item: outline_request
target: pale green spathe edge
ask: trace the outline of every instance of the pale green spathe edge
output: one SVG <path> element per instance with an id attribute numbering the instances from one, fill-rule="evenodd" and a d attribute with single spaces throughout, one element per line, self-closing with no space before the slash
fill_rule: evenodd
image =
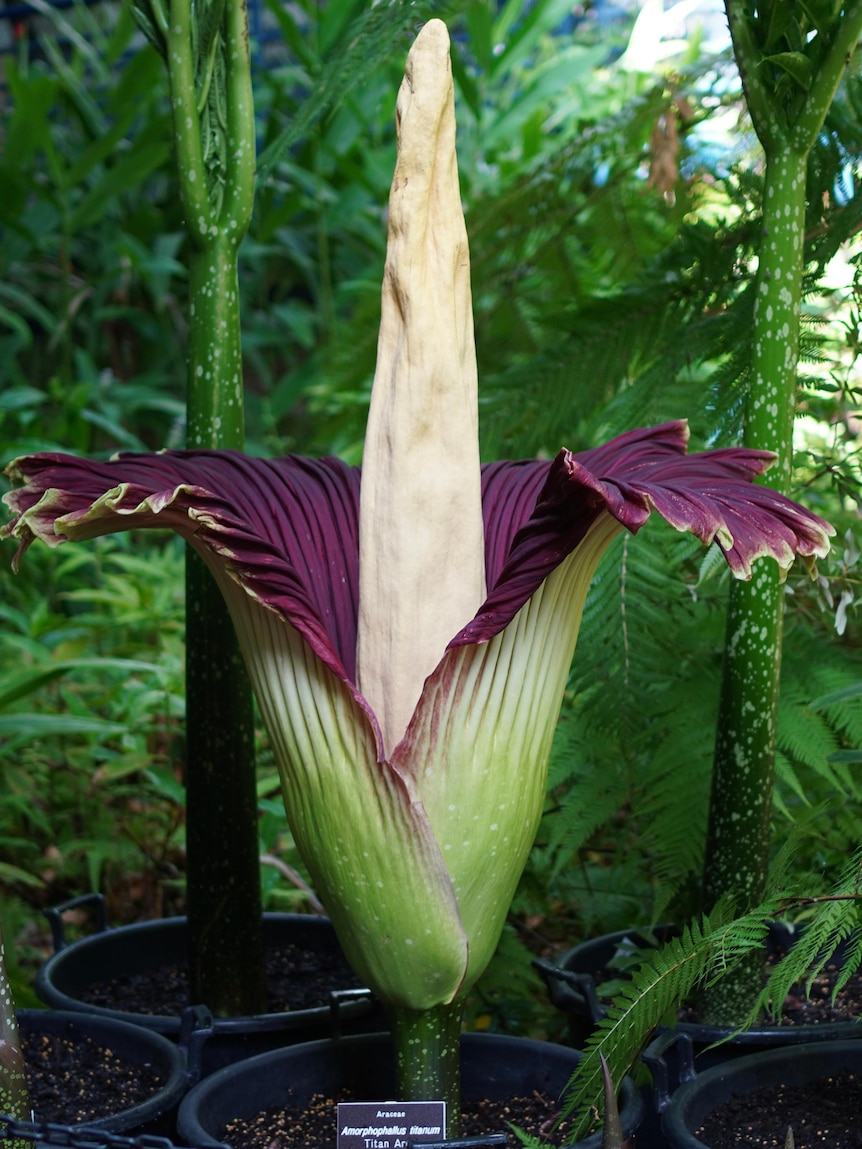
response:
<path id="1" fill-rule="evenodd" d="M 548 760 L 587 595 L 596 566 L 610 542 L 624 528 L 607 513 L 602 513 L 579 545 L 543 583 L 504 630 L 487 644 L 457 648 L 446 656 L 455 662 L 447 690 L 445 665 L 429 681 L 405 744 L 411 762 L 402 764 L 397 750 L 395 758 L 401 769 L 415 769 L 418 787 L 450 876 L 469 943 L 469 966 L 463 989 L 468 989 L 485 969 L 494 952 L 523 869 L 534 842 L 545 799 Z"/>

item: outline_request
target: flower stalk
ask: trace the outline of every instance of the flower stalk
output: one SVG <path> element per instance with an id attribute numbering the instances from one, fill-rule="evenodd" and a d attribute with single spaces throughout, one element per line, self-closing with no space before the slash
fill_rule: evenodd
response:
<path id="1" fill-rule="evenodd" d="M 761 238 L 755 302 L 751 376 L 745 416 L 744 445 L 774 452 L 778 462 L 763 481 L 785 494 L 790 490 L 804 251 L 807 159 L 862 30 L 862 3 L 852 2 L 808 40 L 796 44 L 797 23 L 780 19 L 784 0 L 761 2 L 756 13 L 744 0 L 727 0 L 728 18 L 749 112 L 765 154 L 765 179 Z M 727 895 L 734 897 L 741 913 L 762 901 L 767 882 L 784 600 L 782 572 L 764 563 L 752 582 L 732 584 L 728 611 L 724 663 L 715 748 L 704 875 L 704 896 L 707 910 Z M 747 1019 L 762 984 L 762 964 L 756 954 L 707 990 L 702 1009 L 711 1024 L 736 1025 Z M 807 87 L 785 69 L 792 66 L 796 76 L 808 76 Z"/>
<path id="2" fill-rule="evenodd" d="M 189 244 L 189 315 L 187 379 L 187 444 L 189 448 L 242 449 L 244 442 L 243 389 L 238 254 L 252 217 L 255 183 L 255 132 L 245 0 L 217 0 L 193 7 L 189 0 L 170 0 L 166 12 L 158 0 L 150 0 L 148 9 L 136 12 L 152 42 L 162 51 L 169 71 L 179 186 Z M 193 1000 L 205 1001 L 216 1015 L 248 1015 L 265 1011 L 252 692 L 248 676 L 223 597 L 199 556 L 189 549 L 186 567 L 186 801 L 187 907 Z"/>
<path id="3" fill-rule="evenodd" d="M 449 1140 L 460 1135 L 460 1038 L 463 1009 L 461 1001 L 423 1011 L 392 1009 L 388 1011 L 392 1032 L 397 1080 L 401 1083 L 400 1100 L 443 1100 L 446 1104 L 446 1136 Z"/>

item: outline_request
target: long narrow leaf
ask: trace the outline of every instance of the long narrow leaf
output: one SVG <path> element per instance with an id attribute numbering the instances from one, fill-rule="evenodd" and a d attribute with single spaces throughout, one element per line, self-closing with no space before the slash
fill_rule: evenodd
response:
<path id="1" fill-rule="evenodd" d="M 118 670 L 129 673 L 146 672 L 160 673 L 161 669 L 158 664 L 141 660 L 110 658 L 82 658 L 51 664 L 43 668 L 28 670 L 10 677 L 0 680 L 0 709 L 1 709 L 47 685 L 71 671 L 76 672 L 83 669 Z"/>
<path id="2" fill-rule="evenodd" d="M 0 715 L 0 736 L 10 736 L 13 746 L 21 745 L 38 738 L 79 734 L 117 735 L 126 731 L 126 725 L 95 719 L 89 719 L 63 715 L 28 714 Z"/>

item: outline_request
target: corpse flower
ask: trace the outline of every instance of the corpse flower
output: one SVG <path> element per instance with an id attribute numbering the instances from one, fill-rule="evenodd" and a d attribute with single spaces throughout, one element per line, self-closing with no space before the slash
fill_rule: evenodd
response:
<path id="1" fill-rule="evenodd" d="M 19 459 L 10 466 L 12 518 L 2 532 L 20 540 L 15 565 L 35 537 L 52 546 L 122 530 L 170 526 L 204 558 L 227 599 L 280 768 L 286 811 L 295 841 L 352 964 L 390 1009 L 403 1096 L 457 1098 L 457 1040 L 463 1000 L 493 953 L 541 816 L 550 747 L 588 588 L 600 556 L 619 531 L 637 532 L 654 510 L 675 527 L 721 548 L 735 576 L 750 578 L 754 560 L 770 555 L 786 571 L 797 553 L 810 559 L 827 553 L 831 526 L 767 487 L 751 482 L 773 461 L 770 454 L 732 448 L 687 455 L 684 421 L 634 431 L 578 455 L 562 449 L 553 461 L 479 463 L 477 394 L 467 247 L 455 162 L 453 97 L 446 28 L 436 19 L 424 27 L 411 51 L 397 106 L 399 152 L 391 194 L 378 356 L 362 472 L 334 458 L 260 459 L 233 452 L 124 453 L 104 463 L 47 453 Z"/>

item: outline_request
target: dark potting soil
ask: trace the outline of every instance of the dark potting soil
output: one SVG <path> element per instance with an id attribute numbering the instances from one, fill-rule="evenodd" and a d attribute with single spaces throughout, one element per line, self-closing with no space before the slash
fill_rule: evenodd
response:
<path id="1" fill-rule="evenodd" d="M 788 1127 L 792 1128 L 795 1149 L 862 1149 L 862 1079 L 854 1073 L 843 1073 L 803 1086 L 782 1086 L 766 1087 L 733 1099 L 712 1112 L 696 1136 L 712 1149 L 758 1149 L 784 1146 Z"/>
<path id="2" fill-rule="evenodd" d="M 326 953 L 293 945 L 283 945 L 266 949 L 267 1012 L 276 1013 L 327 1006 L 332 989 L 359 988 L 361 984 L 340 952 Z M 178 1015 L 191 1003 L 188 970 L 184 964 L 163 964 L 141 973 L 99 982 L 85 988 L 80 995 L 81 999 L 91 1004 L 131 1013 L 168 1016 Z"/>
<path id="3" fill-rule="evenodd" d="M 337 1133 L 337 1100 L 316 1094 L 308 1106 L 275 1108 L 263 1111 L 251 1118 L 232 1120 L 218 1136 L 233 1149 L 335 1149 Z M 461 1137 L 473 1137 L 503 1132 L 507 1134 L 507 1149 L 515 1149 L 522 1144 L 509 1126 L 514 1126 L 553 1147 L 566 1144 L 566 1132 L 570 1125 L 564 1121 L 557 1127 L 558 1101 L 538 1092 L 526 1097 L 513 1098 L 508 1101 L 486 1101 L 466 1102 L 462 1108 Z M 338 1100 L 353 1100 L 348 1096 L 341 1096 Z"/>
<path id="4" fill-rule="evenodd" d="M 146 1101 L 165 1084 L 163 1075 L 150 1065 L 124 1061 L 111 1050 L 87 1037 L 74 1040 L 52 1034 L 29 1033 L 21 1036 L 27 1072 L 30 1104 L 37 1121 L 73 1124 L 111 1115 Z"/>
<path id="5" fill-rule="evenodd" d="M 829 964 L 813 982 L 807 994 L 803 985 L 794 986 L 782 1004 L 781 1011 L 774 1016 L 766 1016 L 757 1021 L 757 1027 L 817 1025 L 853 1021 L 858 1018 L 862 1007 L 862 971 L 857 970 L 832 1000 L 833 989 L 840 969 L 837 965 Z M 698 1018 L 693 1010 L 681 1010 L 680 1021 L 697 1022 Z"/>
<path id="6" fill-rule="evenodd" d="M 760 1029 L 783 1026 L 819 1025 L 855 1021 L 862 1011 L 862 968 L 856 970 L 833 998 L 833 990 L 842 967 L 835 963 L 828 963 L 812 983 L 807 993 L 805 984 L 794 985 L 782 1004 L 780 1012 L 761 1017 L 755 1027 Z M 701 1019 L 694 1007 L 685 1004 L 677 1014 L 681 1022 L 699 1024 Z M 605 968 L 593 975 L 597 985 L 608 985 L 618 977 L 617 971 Z M 783 954 L 777 953 L 770 956 L 770 962 L 774 964 Z"/>

